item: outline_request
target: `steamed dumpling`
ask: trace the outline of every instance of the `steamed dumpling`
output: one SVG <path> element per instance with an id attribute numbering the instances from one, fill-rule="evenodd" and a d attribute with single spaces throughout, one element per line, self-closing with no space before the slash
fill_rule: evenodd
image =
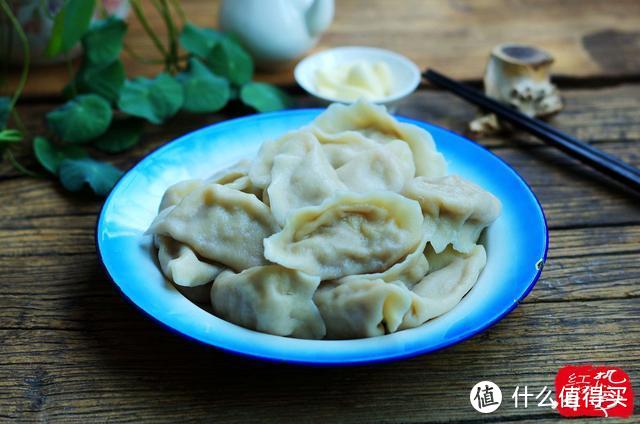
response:
<path id="1" fill-rule="evenodd" d="M 411 308 L 407 312 L 399 328 L 402 329 L 416 327 L 428 320 L 446 313 L 458 304 L 462 298 L 475 284 L 486 263 L 486 253 L 483 245 L 475 245 L 467 255 L 455 251 L 449 247 L 443 253 L 435 254 L 432 250 L 428 255 L 431 263 L 437 264 L 438 268 L 429 274 L 413 287 Z"/>
<path id="2" fill-rule="evenodd" d="M 266 259 L 289 268 L 320 276 L 322 280 L 339 278 L 348 275 L 384 271 L 414 249 L 419 243 L 423 218 L 419 205 L 413 201 L 391 192 L 380 192 L 361 195 L 351 193 L 337 196 L 318 206 L 302 208 L 292 213 L 282 231 L 268 238 L 264 242 Z"/>
<path id="3" fill-rule="evenodd" d="M 226 187 L 240 191 L 248 194 L 252 194 L 260 199 L 262 195 L 262 190 L 254 186 L 248 176 L 243 176 L 231 182 L 224 184 Z"/>
<path id="4" fill-rule="evenodd" d="M 167 212 L 159 214 L 148 231 L 155 234 L 171 236 L 175 240 L 185 243 L 196 251 L 200 256 L 220 263 L 238 271 L 251 267 L 265 264 L 262 240 L 279 230 L 279 226 L 273 217 L 268 207 L 252 195 L 217 184 L 207 184 L 193 191 L 178 204 Z"/>
<path id="5" fill-rule="evenodd" d="M 362 136 L 362 134 L 352 131 L 337 134 L 333 136 L 325 136 L 318 140 L 330 164 L 336 169 L 338 169 L 351 160 L 358 159 L 364 153 L 372 149 L 379 147 L 379 143 L 373 140 Z M 310 125 L 309 129 L 310 131 L 314 128 Z"/>
<path id="6" fill-rule="evenodd" d="M 228 271 L 221 273 L 212 285 L 211 300 L 214 312 L 223 319 L 248 328 L 276 335 L 315 339 L 322 338 L 325 334 L 324 322 L 312 298 L 320 282 L 320 278 L 274 265 L 269 265 L 250 268 L 238 274 Z"/>
<path id="7" fill-rule="evenodd" d="M 352 105 L 332 104 L 314 120 L 310 127 L 321 143 L 328 143 L 345 136 L 373 141 L 379 144 L 385 144 L 393 140 L 400 140 L 406 143 L 412 151 L 417 176 L 437 177 L 442 176 L 446 173 L 446 163 L 443 156 L 436 149 L 435 144 L 430 134 L 425 130 L 415 125 L 399 122 L 389 114 L 383 106 L 362 101 L 358 101 Z"/>
<path id="8" fill-rule="evenodd" d="M 165 192 L 160 202 L 159 211 L 162 211 L 171 206 L 175 206 L 187 195 L 204 184 L 204 181 L 199 179 L 192 179 L 179 182 L 169 187 Z"/>
<path id="9" fill-rule="evenodd" d="M 249 169 L 249 176 L 254 186 L 263 189 L 267 187 L 271 181 L 273 163 L 276 156 L 283 154 L 300 157 L 304 157 L 312 148 L 317 141 L 316 137 L 308 131 L 300 130 L 290 132 L 274 140 L 266 141 L 261 147 L 256 158 Z"/>
<path id="10" fill-rule="evenodd" d="M 339 279 L 338 283 L 346 283 L 355 280 L 381 280 L 388 283 L 396 281 L 403 283 L 406 287 L 410 289 L 426 275 L 429 271 L 430 265 L 425 255 L 425 248 L 428 238 L 424 236 L 418 246 L 403 259 L 386 270 L 378 273 L 351 275 Z"/>
<path id="11" fill-rule="evenodd" d="M 232 165 L 222 169 L 216 172 L 207 179 L 207 183 L 208 182 L 225 185 L 233 182 L 242 177 L 247 176 L 251 165 L 251 161 L 247 159 L 244 159 L 237 162 Z"/>
<path id="12" fill-rule="evenodd" d="M 386 144 L 372 148 L 353 158 L 337 169 L 337 176 L 351 191 L 360 192 L 387 190 L 395 192 L 401 192 L 404 186 L 413 179 L 415 172 L 412 153 L 407 144 L 398 140 L 393 140 Z"/>
<path id="13" fill-rule="evenodd" d="M 244 159 L 234 164 L 215 173 L 210 177 L 205 180 L 199 179 L 192 179 L 179 182 L 169 187 L 165 192 L 163 196 L 159 208 L 159 212 L 170 206 L 177 205 L 183 198 L 196 189 L 208 183 L 213 183 L 227 185 L 235 189 L 248 193 L 254 193 L 254 189 L 247 177 L 250 164 L 250 160 Z"/>
<path id="14" fill-rule="evenodd" d="M 176 286 L 186 297 L 195 302 L 208 302 L 211 285 L 210 285 L 219 273 L 223 271 L 224 267 L 201 261 L 189 247 L 166 236 L 155 236 L 154 239 L 155 244 L 158 249 L 158 259 L 162 272 L 170 281 L 174 282 Z"/>
<path id="15" fill-rule="evenodd" d="M 455 249 L 464 253 L 471 252 L 482 230 L 493 222 L 499 215 L 501 211 L 500 201 L 494 196 L 480 187 L 460 177 L 452 175 L 434 179 L 419 177 L 410 182 L 405 188 L 403 195 L 419 202 L 425 217 L 425 226 L 434 228 L 429 229 L 432 235 L 429 241 L 436 253 L 442 252 L 448 244 L 452 244 Z"/>
<path id="16" fill-rule="evenodd" d="M 390 284 L 381 280 L 359 279 L 352 279 L 347 282 L 341 283 L 323 283 L 314 296 L 314 300 L 324 320 L 327 330 L 327 337 L 337 339 L 370 337 L 382 335 L 396 331 L 400 325 L 411 304 L 411 298 L 407 289 L 400 284 Z"/>
<path id="17" fill-rule="evenodd" d="M 307 154 L 303 157 L 286 154 L 280 154 L 275 157 L 273 162 L 271 182 L 267 189 L 267 198 L 273 214 L 278 222 L 283 225 L 288 214 L 301 207 L 318 205 L 338 191 L 347 189 L 341 181 L 335 171 L 328 162 L 318 142 L 313 140 Z"/>
<path id="18" fill-rule="evenodd" d="M 156 235 L 153 242 L 158 250 L 158 260 L 162 271 L 166 278 L 175 284 L 176 288 L 186 297 L 194 302 L 208 302 L 211 284 L 215 278 L 224 268 L 201 260 L 190 247 L 167 236 L 160 236 Z M 164 194 L 159 207 L 160 214 L 165 215 L 187 195 L 205 183 L 201 180 L 195 179 L 180 182 L 169 187 Z"/>
<path id="19" fill-rule="evenodd" d="M 208 183 L 214 183 L 224 185 L 243 192 L 256 195 L 256 197 L 260 198 L 261 190 L 257 187 L 253 185 L 248 175 L 251 164 L 251 161 L 247 159 L 243 159 L 228 167 L 216 172 L 205 181 Z"/>

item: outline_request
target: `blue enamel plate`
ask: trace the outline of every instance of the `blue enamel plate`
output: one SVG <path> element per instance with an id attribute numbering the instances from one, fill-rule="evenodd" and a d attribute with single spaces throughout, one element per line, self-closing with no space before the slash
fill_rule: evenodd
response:
<path id="1" fill-rule="evenodd" d="M 210 126 L 191 133 L 163 146 L 145 158 L 122 177 L 104 204 L 97 226 L 97 245 L 104 267 L 125 296 L 148 314 L 168 327 L 191 338 L 227 351 L 262 359 L 307 364 L 341 365 L 360 364 L 401 359 L 433 351 L 459 342 L 484 330 L 510 312 L 530 291 L 539 277 L 547 253 L 548 237 L 545 218 L 541 206 L 523 179 L 503 161 L 484 148 L 454 133 L 430 124 L 403 118 L 398 119 L 423 127 L 432 134 L 438 148 L 447 158 L 450 173 L 460 175 L 478 184 L 498 197 L 503 205 L 503 213 L 486 232 L 487 264 L 475 286 L 453 310 L 416 328 L 374 338 L 338 341 L 330 340 L 306 340 L 276 336 L 253 331 L 222 320 L 189 301 L 164 279 L 155 262 L 151 236 L 143 235 L 155 216 L 163 193 L 171 185 L 184 179 L 203 178 L 241 159 L 254 156 L 263 142 L 310 123 L 322 110 L 292 110 L 250 116 Z"/>

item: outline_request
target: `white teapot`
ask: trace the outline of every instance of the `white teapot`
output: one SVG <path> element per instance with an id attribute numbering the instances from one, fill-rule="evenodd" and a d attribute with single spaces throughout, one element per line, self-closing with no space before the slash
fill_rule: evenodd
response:
<path id="1" fill-rule="evenodd" d="M 222 30 L 235 34 L 252 55 L 258 66 L 264 69 L 275 69 L 282 66 L 296 58 L 315 45 L 323 31 L 327 29 L 333 19 L 334 9 L 334 0 L 223 0 L 219 13 L 219 25 Z"/>

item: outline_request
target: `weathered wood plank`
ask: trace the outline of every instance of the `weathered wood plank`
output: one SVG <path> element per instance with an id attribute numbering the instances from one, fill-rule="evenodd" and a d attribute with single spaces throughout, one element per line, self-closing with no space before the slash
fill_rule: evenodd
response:
<path id="1" fill-rule="evenodd" d="M 554 73 L 576 77 L 613 77 L 636 76 L 640 73 L 639 48 L 640 5 L 635 0 L 617 0 L 604 3 L 594 0 L 574 0 L 559 2 L 551 0 L 487 0 L 480 2 L 468 0 L 436 1 L 407 0 L 390 2 L 383 0 L 341 0 L 336 2 L 335 21 L 315 50 L 344 45 L 367 45 L 391 49 L 407 55 L 422 68 L 429 66 L 461 79 L 481 79 L 488 54 L 492 47 L 502 42 L 513 41 L 535 44 L 548 50 L 556 57 Z M 33 68 L 25 95 L 57 95 L 68 80 L 67 66 Z M 217 26 L 218 2 L 203 0 L 184 0 L 183 5 L 189 19 L 200 25 Z M 132 16 L 127 42 L 134 51 L 149 59 L 158 58 L 157 50 L 137 20 Z M 139 63 L 126 53 L 122 55 L 129 75 L 136 76 L 158 72 L 158 66 Z M 290 67 L 278 72 L 259 74 L 260 79 L 283 84 L 293 84 L 292 71 Z M 145 2 L 151 25 L 164 41 L 165 28 L 160 16 Z M 12 83 L 18 78 L 13 74 Z"/>
<path id="2" fill-rule="evenodd" d="M 90 303 L 73 305 L 74 309 L 85 314 L 75 331 L 63 331 L 46 328 L 25 331 L 21 326 L 0 329 L 2 344 L 0 372 L 0 410 L 5 417 L 23 420 L 53 421 L 84 418 L 99 421 L 149 420 L 154 422 L 189 421 L 241 422 L 324 421 L 358 422 L 367 421 L 417 422 L 472 421 L 482 418 L 473 411 L 468 402 L 469 389 L 478 381 L 489 379 L 503 387 L 504 405 L 490 418 L 502 422 L 512 419 L 556 417 L 551 411 L 536 407 L 514 409 L 510 396 L 516 385 L 528 385 L 530 389 L 552 388 L 555 374 L 560 366 L 570 363 L 606 363 L 623 367 L 635 382 L 640 376 L 640 330 L 634 323 L 640 311 L 640 305 L 634 300 L 537 304 L 525 304 L 488 331 L 465 342 L 437 353 L 391 364 L 344 369 L 336 368 L 302 368 L 242 360 L 183 339 L 142 318 L 136 309 L 114 298 L 107 307 L 94 311 Z M 121 322 L 118 328 L 102 325 L 115 317 Z"/>

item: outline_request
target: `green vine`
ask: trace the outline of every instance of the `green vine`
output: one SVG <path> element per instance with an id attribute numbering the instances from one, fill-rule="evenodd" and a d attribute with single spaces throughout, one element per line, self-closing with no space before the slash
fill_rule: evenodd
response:
<path id="1" fill-rule="evenodd" d="M 116 154 L 132 148 L 140 141 L 145 125 L 160 125 L 179 113 L 214 113 L 224 108 L 231 102 L 238 101 L 260 112 L 286 108 L 291 102 L 284 92 L 271 85 L 252 81 L 254 65 L 248 53 L 234 38 L 210 28 L 199 27 L 189 22 L 178 0 L 151 0 L 152 7 L 159 13 L 166 31 L 165 43 L 150 24 L 140 0 L 129 0 L 133 14 L 161 56 L 160 60 L 145 58 L 134 51 L 124 41 L 127 30 L 127 22 L 112 16 L 106 16 L 104 8 L 93 0 L 67 0 L 53 16 L 54 24 L 47 51 L 50 55 L 67 55 L 70 49 L 81 42 L 84 54 L 78 69 L 74 70 L 71 61 L 67 61 L 71 79 L 61 94 L 69 101 L 45 115 L 49 134 L 36 136 L 31 140 L 35 157 L 44 170 L 58 178 L 63 186 L 71 191 L 84 191 L 88 188 L 98 195 L 106 195 L 122 172 L 108 163 L 92 159 L 91 153 L 98 150 L 110 154 Z M 0 0 L 1 9 L 21 41 L 25 58 L 19 80 L 12 97 L 0 97 L 0 152 L 20 173 L 33 177 L 42 176 L 20 164 L 11 149 L 24 142 L 26 131 L 17 111 L 16 106 L 27 82 L 30 64 L 28 39 L 7 1 Z M 120 58 L 124 51 L 139 62 L 164 65 L 164 71 L 151 78 L 147 77 L 127 78 Z M 19 130 L 6 128 L 9 117 Z M 41 0 L 40 6 L 48 11 L 48 0 Z M 95 20 L 96 10 L 103 19 Z"/>

